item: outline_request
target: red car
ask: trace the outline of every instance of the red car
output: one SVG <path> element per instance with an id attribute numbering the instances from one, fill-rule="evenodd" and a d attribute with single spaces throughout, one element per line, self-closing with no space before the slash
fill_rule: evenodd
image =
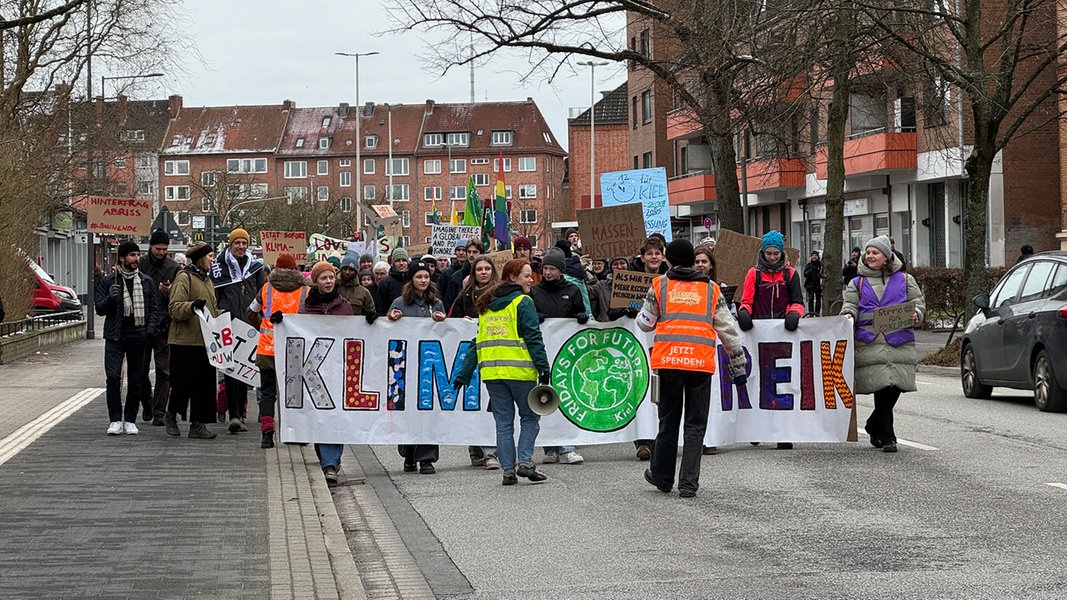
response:
<path id="1" fill-rule="evenodd" d="M 33 311 L 38 314 L 45 313 L 81 310 L 82 306 L 75 292 L 70 288 L 56 284 L 50 275 L 34 261 L 27 259 L 27 263 L 36 280 L 36 284 L 33 295 Z"/>

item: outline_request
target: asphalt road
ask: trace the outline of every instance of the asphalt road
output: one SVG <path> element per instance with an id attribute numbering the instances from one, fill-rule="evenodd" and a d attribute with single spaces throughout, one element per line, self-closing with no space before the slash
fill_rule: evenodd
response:
<path id="1" fill-rule="evenodd" d="M 352 473 L 363 471 L 368 485 L 341 486 L 334 491 L 343 524 L 353 519 L 356 504 L 344 501 L 352 489 L 383 504 L 392 527 L 414 560 L 393 570 L 401 572 L 417 568 L 436 598 L 492 599 L 725 598 L 1067 598 L 1067 435 L 1067 415 L 1039 413 L 1026 393 L 998 390 L 993 400 L 968 400 L 960 394 L 958 378 L 920 373 L 919 392 L 903 395 L 896 412 L 900 452 L 891 456 L 871 447 L 862 432 L 858 444 L 799 444 L 791 451 L 737 444 L 704 459 L 700 492 L 695 499 L 660 493 L 641 479 L 646 464 L 635 460 L 631 445 L 582 447 L 585 465 L 546 465 L 547 483 L 501 487 L 500 472 L 471 469 L 464 448 L 444 447 L 436 476 L 403 473 L 394 447 L 351 446 L 343 462 Z M 860 424 L 871 410 L 871 396 L 859 397 Z"/>

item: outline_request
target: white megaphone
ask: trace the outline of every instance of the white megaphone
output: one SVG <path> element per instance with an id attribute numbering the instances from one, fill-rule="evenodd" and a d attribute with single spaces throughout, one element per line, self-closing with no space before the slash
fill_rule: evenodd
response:
<path id="1" fill-rule="evenodd" d="M 560 396 L 550 385 L 538 385 L 533 388 L 528 395 L 527 401 L 532 411 L 541 416 L 546 416 L 551 414 L 556 411 L 560 403 Z"/>

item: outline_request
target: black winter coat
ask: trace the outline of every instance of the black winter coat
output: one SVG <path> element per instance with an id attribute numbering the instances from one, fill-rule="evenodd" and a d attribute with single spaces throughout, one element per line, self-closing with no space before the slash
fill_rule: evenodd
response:
<path id="1" fill-rule="evenodd" d="M 401 272 L 392 267 L 388 275 L 377 284 L 378 290 L 378 298 L 376 298 L 376 308 L 379 316 L 385 316 L 387 313 L 391 304 L 396 298 L 401 296 L 403 286 L 407 282 L 408 272 Z"/>
<path id="2" fill-rule="evenodd" d="M 250 307 L 267 280 L 266 273 L 261 262 L 247 254 L 249 260 L 256 260 L 256 264 L 251 267 L 248 278 L 230 283 L 220 285 L 219 281 L 229 281 L 236 277 L 230 273 L 229 265 L 225 259 L 230 250 L 226 250 L 217 257 L 215 262 L 212 266 L 211 276 L 214 283 L 217 303 L 219 310 L 229 311 L 233 319 L 245 320 Z"/>
<path id="3" fill-rule="evenodd" d="M 538 284 L 532 286 L 529 294 L 534 301 L 538 314 L 548 318 L 573 318 L 585 311 L 584 304 L 581 293 L 577 286 L 562 278 L 551 282 L 543 278 Z"/>
<path id="4" fill-rule="evenodd" d="M 135 339 L 145 339 L 157 333 L 161 316 L 157 300 L 158 294 L 151 278 L 138 270 L 144 299 L 145 317 L 145 324 L 140 327 L 134 326 L 132 317 L 124 320 L 122 299 L 115 300 L 110 295 L 110 289 L 118 276 L 114 271 L 101 279 L 94 292 L 94 301 L 96 314 L 105 317 L 103 336 L 105 340 L 116 341 Z M 122 280 L 123 286 L 128 285 Z"/>

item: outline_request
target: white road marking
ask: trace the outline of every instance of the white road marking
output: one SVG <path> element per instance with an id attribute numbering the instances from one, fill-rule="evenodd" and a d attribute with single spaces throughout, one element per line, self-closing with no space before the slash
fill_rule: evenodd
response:
<path id="1" fill-rule="evenodd" d="M 897 443 L 901 445 L 927 451 L 935 451 L 939 450 L 939 448 L 927 445 L 898 438 Z"/>
<path id="2" fill-rule="evenodd" d="M 1063 483 L 1053 482 L 1048 482 L 1047 485 L 1058 488 L 1062 489 L 1067 490 L 1067 484 Z"/>
<path id="3" fill-rule="evenodd" d="M 20 451 L 47 432 L 56 425 L 101 394 L 105 392 L 105 388 L 86 388 L 76 394 L 22 427 L 0 441 L 0 466 L 17 455 Z"/>

